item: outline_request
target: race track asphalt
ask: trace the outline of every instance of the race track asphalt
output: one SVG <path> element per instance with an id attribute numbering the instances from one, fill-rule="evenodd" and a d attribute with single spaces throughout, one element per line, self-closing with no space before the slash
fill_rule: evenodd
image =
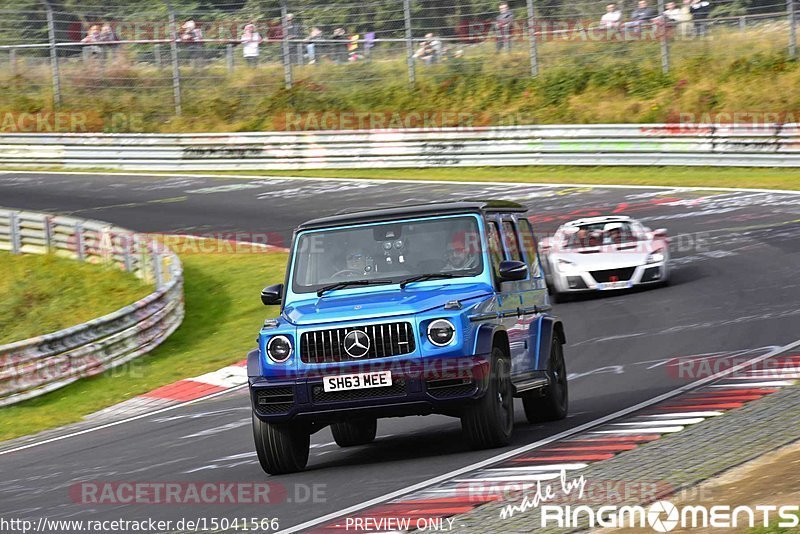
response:
<path id="1" fill-rule="evenodd" d="M 285 246 L 296 223 L 344 209 L 463 198 L 502 198 L 527 204 L 538 235 L 547 235 L 563 220 L 594 214 L 623 213 L 635 216 L 652 228 L 667 228 L 672 237 L 673 277 L 670 287 L 584 298 L 555 307 L 567 331 L 566 357 L 570 374 L 571 416 L 560 424 L 534 425 L 524 423 L 520 404 L 512 449 L 634 404 L 694 380 L 695 376 L 678 376 L 669 362 L 676 358 L 714 353 L 757 355 L 797 340 L 800 327 L 800 196 L 778 193 L 520 185 L 392 182 L 117 175 L 0 173 L 0 206 L 68 214 L 107 221 L 142 232 L 236 234 Z M 328 428 L 312 436 L 312 451 L 307 472 L 271 478 L 259 470 L 253 449 L 248 402 L 244 389 L 206 401 L 98 431 L 0 456 L 0 517 L 66 519 L 155 519 L 263 517 L 278 518 L 283 529 L 484 459 L 508 449 L 472 451 L 467 448 L 457 420 L 439 416 L 380 420 L 378 440 L 370 446 L 341 449 L 334 445 Z M 80 502 L 73 490 L 77 482 L 268 482 L 277 482 L 286 493 L 269 505 L 236 504 L 198 505 L 93 505 Z M 265 317 L 254 316 L 253 335 Z"/>

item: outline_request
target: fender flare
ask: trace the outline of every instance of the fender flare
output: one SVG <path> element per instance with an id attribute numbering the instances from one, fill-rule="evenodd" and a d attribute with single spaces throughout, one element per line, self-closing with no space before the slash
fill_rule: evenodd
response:
<path id="1" fill-rule="evenodd" d="M 563 324 L 559 318 L 555 316 L 546 315 L 541 318 L 541 334 L 538 348 L 537 365 L 537 370 L 547 370 L 549 366 L 550 348 L 553 338 L 555 334 L 562 345 L 566 343 L 566 339 Z"/>
<path id="2" fill-rule="evenodd" d="M 247 353 L 247 374 L 249 378 L 254 378 L 263 376 L 260 359 L 260 349 L 254 349 Z"/>
<path id="3" fill-rule="evenodd" d="M 508 348 L 508 335 L 504 327 L 499 324 L 486 323 L 479 325 L 476 335 L 475 348 L 475 355 L 490 355 L 493 347 L 495 343 L 495 339 L 499 336 L 501 336 L 505 344 L 507 350 Z"/>

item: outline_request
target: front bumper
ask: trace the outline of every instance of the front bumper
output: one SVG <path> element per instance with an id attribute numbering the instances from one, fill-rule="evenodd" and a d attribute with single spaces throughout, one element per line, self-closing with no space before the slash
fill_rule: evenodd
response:
<path id="1" fill-rule="evenodd" d="M 313 376 L 279 380 L 251 377 L 249 382 L 252 408 L 256 416 L 263 421 L 276 423 L 300 420 L 325 424 L 360 417 L 391 417 L 411 415 L 441 414 L 456 415 L 465 407 L 483 395 L 490 366 L 488 356 L 474 356 L 450 362 L 446 369 L 428 369 L 417 364 L 392 366 L 392 386 L 324 393 L 321 376 Z M 338 374 L 348 374 L 344 369 Z"/>
<path id="2" fill-rule="evenodd" d="M 604 271 L 587 271 L 557 272 L 553 273 L 553 285 L 557 291 L 562 293 L 573 292 L 599 291 L 629 289 L 635 287 L 662 283 L 668 279 L 668 269 L 666 261 L 638 266 L 606 270 Z"/>

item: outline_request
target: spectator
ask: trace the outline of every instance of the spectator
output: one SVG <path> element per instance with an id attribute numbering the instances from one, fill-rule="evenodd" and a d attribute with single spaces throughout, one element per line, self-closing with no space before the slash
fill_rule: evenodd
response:
<path id="1" fill-rule="evenodd" d="M 310 32 L 306 40 L 306 55 L 308 59 L 308 64 L 316 64 L 317 42 L 323 39 L 322 31 L 317 27 L 312 27 Z"/>
<path id="2" fill-rule="evenodd" d="M 260 51 L 259 48 L 260 44 L 263 40 L 260 34 L 256 30 L 254 24 L 245 25 L 241 39 L 243 54 L 245 60 L 249 66 L 254 67 L 258 65 Z"/>
<path id="3" fill-rule="evenodd" d="M 189 58 L 193 66 L 198 66 L 202 58 L 202 46 L 203 38 L 202 31 L 198 28 L 193 20 L 188 20 L 181 26 L 181 32 L 177 40 L 179 42 L 187 46 L 189 54 Z"/>
<path id="4" fill-rule="evenodd" d="M 646 0 L 639 0 L 637 9 L 632 12 L 631 17 L 632 22 L 638 23 L 639 25 L 649 23 L 652 19 L 656 17 L 656 13 L 653 9 L 649 7 Z"/>
<path id="5" fill-rule="evenodd" d="M 624 24 L 624 28 L 633 30 L 634 34 L 637 35 L 640 33 L 642 26 L 650 24 L 657 15 L 653 9 L 649 7 L 646 0 L 639 0 L 637 9 L 634 10 L 631 14 L 631 20 Z"/>
<path id="6" fill-rule="evenodd" d="M 700 36 L 705 36 L 707 33 L 707 19 L 711 10 L 711 5 L 709 1 L 705 0 L 693 0 L 689 7 L 690 14 L 694 23 L 694 27 L 695 35 Z"/>
<path id="7" fill-rule="evenodd" d="M 442 45 L 441 41 L 435 38 L 433 33 L 427 33 L 424 39 L 420 44 L 413 56 L 414 58 L 422 61 L 427 64 L 435 63 L 438 62 L 442 55 Z"/>
<path id="8" fill-rule="evenodd" d="M 100 25 L 92 25 L 89 29 L 86 36 L 80 42 L 88 45 L 86 49 L 90 57 L 95 57 L 101 55 L 101 49 L 96 43 L 100 42 Z"/>
<path id="9" fill-rule="evenodd" d="M 495 20 L 495 29 L 497 36 L 497 50 L 500 51 L 504 49 L 510 52 L 511 48 L 511 39 L 514 19 L 514 15 L 507 3 L 501 3 L 499 6 L 499 14 Z"/>
<path id="10" fill-rule="evenodd" d="M 113 43 L 120 40 L 110 24 L 104 24 L 101 29 L 98 36 L 98 42 L 109 43 Z M 117 48 L 120 45 L 111 44 L 107 44 L 102 47 L 102 52 L 105 58 L 109 58 L 113 63 Z"/>
<path id="11" fill-rule="evenodd" d="M 668 2 L 665 9 L 664 14 L 668 22 L 677 23 L 681 21 L 682 17 L 682 10 L 677 7 L 675 2 Z"/>
<path id="12" fill-rule="evenodd" d="M 622 16 L 622 12 L 617 7 L 615 3 L 610 4 L 606 5 L 606 12 L 601 18 L 601 27 L 611 29 L 618 28 L 620 24 Z"/>
<path id="13" fill-rule="evenodd" d="M 348 59 L 348 53 L 349 43 L 347 38 L 345 29 L 341 27 L 336 27 L 331 37 L 332 41 L 341 41 L 341 44 L 337 42 L 332 45 L 332 57 L 337 64 L 346 63 Z"/>
<path id="14" fill-rule="evenodd" d="M 359 34 L 354 34 L 349 37 L 349 43 L 347 48 L 348 52 L 348 61 L 356 61 L 362 58 L 358 50 L 359 46 L 360 36 Z"/>

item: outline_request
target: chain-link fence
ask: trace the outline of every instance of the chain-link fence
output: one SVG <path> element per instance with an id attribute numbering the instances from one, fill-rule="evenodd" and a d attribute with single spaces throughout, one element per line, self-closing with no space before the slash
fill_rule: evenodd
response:
<path id="1" fill-rule="evenodd" d="M 483 73 L 512 78 L 537 77 L 548 71 L 622 60 L 667 71 L 713 54 L 734 57 L 755 51 L 784 51 L 790 59 L 796 57 L 797 0 L 763 0 L 746 8 L 739 0 L 685 0 L 676 2 L 627 0 L 608 4 L 599 1 L 527 0 L 500 3 L 481 0 L 345 0 L 322 3 L 300 0 L 227 0 L 187 6 L 143 0 L 118 5 L 99 1 L 49 0 L 23 0 L 0 12 L 0 78 L 7 106 L 23 110 L 34 106 L 30 94 L 46 92 L 56 110 L 65 105 L 74 109 L 110 91 L 125 95 L 114 103 L 121 110 L 146 109 L 148 114 L 165 118 L 180 116 L 201 100 L 196 95 L 224 86 L 229 94 L 237 95 L 235 106 L 251 104 L 254 110 L 271 108 L 267 100 L 298 84 L 317 89 L 358 87 L 368 89 L 371 83 L 410 84 L 442 75 L 468 77 Z"/>

